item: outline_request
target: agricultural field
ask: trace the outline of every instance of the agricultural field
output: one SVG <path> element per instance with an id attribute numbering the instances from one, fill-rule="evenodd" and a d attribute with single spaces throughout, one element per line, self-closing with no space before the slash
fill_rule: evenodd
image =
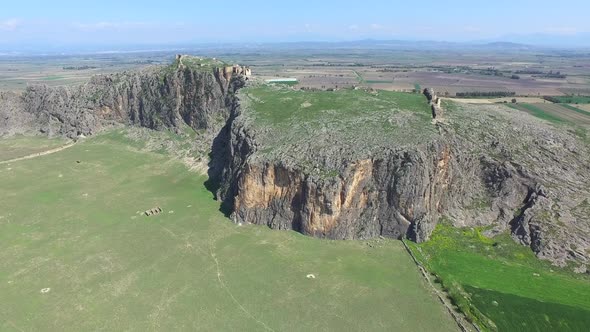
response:
<path id="1" fill-rule="evenodd" d="M 447 98 L 443 97 L 442 96 L 443 100 L 447 100 L 460 103 L 475 104 L 486 104 L 507 103 L 511 103 L 513 99 L 517 99 L 517 103 L 549 103 L 545 99 L 538 97 L 521 97 L 491 98 Z"/>
<path id="2" fill-rule="evenodd" d="M 590 68 L 587 64 L 587 54 L 570 55 L 562 61 L 552 53 L 514 51 L 494 52 L 441 50 L 436 52 L 413 50 L 383 50 L 336 49 L 331 54 L 318 50 L 290 50 L 288 54 L 276 51 L 267 53 L 263 56 L 259 53 L 253 54 L 241 54 L 237 52 L 225 55 L 235 62 L 251 65 L 255 74 L 265 78 L 278 77 L 295 77 L 301 82 L 300 87 L 319 88 L 345 88 L 359 85 L 376 89 L 411 92 L 417 84 L 423 87 L 432 87 L 442 95 L 454 96 L 457 92 L 493 92 L 497 91 L 512 92 L 521 97 L 561 96 L 568 94 L 588 94 L 588 87 L 590 83 Z M 547 73 L 551 71 L 563 73 L 565 78 L 548 78 L 530 73 L 538 72 Z M 512 79 L 511 75 L 518 72 L 518 79 Z"/>
<path id="3" fill-rule="evenodd" d="M 505 233 L 492 238 L 484 237 L 482 228 L 469 228 L 457 229 L 443 222 L 438 225 L 430 240 L 421 244 L 407 242 L 418 259 L 436 278 L 458 307 L 479 325 L 487 330 L 510 331 L 584 331 L 590 324 L 590 281 L 587 276 L 576 275 L 551 265 L 547 262 L 537 259 L 528 248 L 518 245 Z"/>
<path id="4" fill-rule="evenodd" d="M 556 123 L 564 123 L 587 126 L 590 126 L 590 113 L 576 107 L 565 104 L 542 103 L 536 104 L 519 103 L 517 104 L 506 104 L 515 109 L 526 112 L 540 118 Z"/>
<path id="5" fill-rule="evenodd" d="M 556 97 L 553 97 L 557 102 L 567 104 L 590 104 L 590 96 L 560 96 Z"/>
<path id="6" fill-rule="evenodd" d="M 577 104 L 573 105 L 569 105 L 578 109 L 579 109 L 583 110 L 587 112 L 590 112 L 590 104 Z"/>
<path id="7" fill-rule="evenodd" d="M 61 151 L 31 159 L 0 165 L 0 331 L 58 330 L 286 330 L 455 331 L 457 327 L 444 308 L 429 291 L 400 241 L 380 239 L 368 241 L 333 241 L 310 238 L 294 232 L 276 231 L 260 226 L 234 224 L 219 211 L 219 205 L 205 186 L 206 177 L 188 170 L 185 165 L 163 150 L 150 148 L 124 130 L 93 136 Z M 23 151 L 1 155 L 3 159 L 38 151 L 35 146 L 54 147 L 57 141 L 0 139 L 0 152 L 22 145 Z M 147 217 L 143 211 L 160 207 L 163 212 Z"/>
<path id="8" fill-rule="evenodd" d="M 22 91 L 30 84 L 45 84 L 49 86 L 74 85 L 87 82 L 94 75 L 112 73 L 144 67 L 149 65 L 168 64 L 174 59 L 174 54 L 163 54 L 159 52 L 151 52 L 147 53 L 117 54 L 100 54 L 73 56 L 34 56 L 26 57 L 0 56 L 0 91 Z"/>
<path id="9" fill-rule="evenodd" d="M 518 97 L 564 96 L 573 94 L 590 95 L 590 70 L 587 53 L 571 54 L 561 60 L 557 51 L 507 51 L 493 54 L 479 50 L 441 50 L 434 52 L 423 50 L 403 50 L 338 48 L 328 52 L 324 49 L 304 48 L 266 49 L 226 49 L 204 48 L 172 51 L 62 56 L 12 57 L 0 55 L 0 90 L 23 90 L 27 84 L 70 85 L 86 82 L 92 75 L 133 69 L 148 65 L 167 64 L 173 60 L 176 53 L 219 58 L 230 64 L 238 63 L 252 68 L 254 76 L 263 80 L 277 78 L 297 78 L 297 87 L 320 89 L 349 88 L 355 86 L 360 86 L 392 91 L 411 92 L 416 86 L 433 88 L 441 94 L 452 98 L 457 92 L 515 92 Z M 564 73 L 565 78 L 550 78 L 528 73 L 541 72 L 546 73 L 550 71 Z M 520 79 L 510 79 L 515 72 Z"/>

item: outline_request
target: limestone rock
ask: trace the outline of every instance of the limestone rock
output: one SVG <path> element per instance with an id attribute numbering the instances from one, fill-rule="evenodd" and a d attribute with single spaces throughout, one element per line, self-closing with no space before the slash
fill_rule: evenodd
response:
<path id="1" fill-rule="evenodd" d="M 95 76 L 87 84 L 70 87 L 48 87 L 44 85 L 29 86 L 21 95 L 8 93 L 0 94 L 0 116 L 3 120 L 0 124 L 0 136 L 21 133 L 32 133 L 39 132 L 52 136 L 66 136 L 72 138 L 81 135 L 91 135 L 104 128 L 119 124 L 140 126 L 154 129 L 179 128 L 183 122 L 194 129 L 211 129 L 215 132 L 222 127 L 229 116 L 229 107 L 232 102 L 233 92 L 244 84 L 243 77 L 230 73 L 229 77 L 221 74 L 218 70 L 200 71 L 179 65 L 175 68 L 149 68 L 141 71 Z"/>
<path id="2" fill-rule="evenodd" d="M 447 217 L 457 226 L 491 226 L 488 231 L 489 236 L 508 230 L 515 240 L 528 247 L 539 257 L 563 266 L 569 261 L 588 264 L 590 248 L 590 205 L 588 201 L 590 184 L 587 176 L 590 172 L 588 147 L 572 135 L 528 115 L 511 112 L 506 108 L 494 105 L 483 111 L 477 112 L 459 107 L 445 115 L 445 122 L 435 123 L 440 133 L 412 146 L 379 146 L 361 157 L 334 149 L 315 150 L 311 141 L 284 152 L 315 156 L 316 168 L 337 170 L 334 177 L 322 177 L 290 158 L 270 159 L 260 152 L 265 148 L 265 129 L 252 126 L 248 120 L 247 109 L 236 109 L 225 130 L 226 149 L 214 157 L 218 167 L 215 177 L 220 183 L 218 195 L 235 221 L 267 225 L 272 228 L 295 230 L 308 235 L 334 239 L 359 239 L 383 236 L 398 238 L 406 236 L 418 242 L 427 240 L 441 217 Z M 438 98 L 427 89 L 425 95 Z"/>

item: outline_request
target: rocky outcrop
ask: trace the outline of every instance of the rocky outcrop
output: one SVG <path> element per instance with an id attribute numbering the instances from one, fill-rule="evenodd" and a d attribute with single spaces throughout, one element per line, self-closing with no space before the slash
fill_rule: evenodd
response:
<path id="1" fill-rule="evenodd" d="M 251 75 L 251 69 L 248 67 L 243 67 L 237 64 L 232 66 L 227 66 L 223 68 L 224 75 L 227 79 L 227 77 L 231 77 L 233 75 L 243 75 L 246 77 L 250 77 Z"/>
<path id="2" fill-rule="evenodd" d="M 334 178 L 324 179 L 306 174 L 299 169 L 280 163 L 247 161 L 236 182 L 233 213 L 235 220 L 265 224 L 276 229 L 293 229 L 312 236 L 340 239 L 370 238 L 381 235 L 400 239 L 410 229 L 413 238 L 418 241 L 426 240 L 432 231 L 430 227 L 444 209 L 449 199 L 447 188 L 452 176 L 449 164 L 449 146 L 442 144 L 433 144 L 424 151 L 391 151 L 383 158 L 352 161 L 342 161 L 340 175 Z"/>
<path id="3" fill-rule="evenodd" d="M 141 71 L 116 74 L 94 76 L 88 84 L 72 87 L 49 87 L 42 85 L 28 87 L 21 95 L 13 94 L 0 94 L 0 116 L 5 120 L 0 126 L 0 135 L 33 132 L 40 132 L 53 136 L 62 136 L 75 137 L 79 135 L 91 135 L 106 127 L 118 124 L 142 126 L 154 129 L 177 128 L 184 124 L 194 129 L 211 129 L 214 133 L 225 124 L 230 112 L 228 106 L 232 104 L 233 93 L 245 83 L 241 74 L 221 75 L 217 69 L 202 70 L 179 65 L 177 61 L 174 65 L 163 68 L 149 68 Z"/>
<path id="4" fill-rule="evenodd" d="M 312 169 L 289 158 L 278 159 L 265 155 L 266 142 L 257 136 L 266 135 L 267 129 L 254 127 L 248 117 L 237 114 L 227 126 L 228 143 L 219 180 L 221 184 L 218 193 L 235 222 L 262 224 L 277 229 L 295 230 L 311 236 L 334 239 L 362 239 L 381 235 L 396 238 L 407 237 L 419 242 L 427 240 L 441 217 L 447 217 L 457 226 L 486 226 L 489 236 L 508 230 L 518 242 L 531 248 L 539 256 L 564 267 L 568 261 L 588 264 L 588 215 L 567 219 L 569 212 L 559 202 L 565 199 L 578 199 L 590 196 L 584 188 L 588 183 L 583 174 L 590 164 L 586 157 L 581 161 L 572 146 L 574 139 L 532 118 L 522 119 L 494 108 L 482 118 L 471 118 L 480 112 L 453 113 L 445 115 L 445 122 L 435 122 L 438 134 L 419 144 L 408 146 L 392 144 L 360 157 L 324 150 L 317 152 L 309 147 L 297 147 L 301 151 L 308 150 L 316 164 Z M 581 169 L 574 173 L 543 174 L 549 164 L 555 163 L 555 152 Z M 541 144 L 546 140 L 557 147 L 533 147 L 529 144 Z M 566 184 L 575 181 L 581 185 L 575 189 Z M 335 170 L 330 175 L 322 174 L 321 169 Z M 556 206 L 560 206 L 562 217 L 555 215 Z M 569 146 L 568 150 L 558 150 L 557 146 Z M 563 178 L 576 173 L 575 179 Z M 436 95 L 431 93 L 431 104 Z M 524 148 L 532 155 L 523 153 Z"/>
<path id="5" fill-rule="evenodd" d="M 515 240 L 529 247 L 539 256 L 562 266 L 574 261 L 576 270 L 585 272 L 590 261 L 590 179 L 590 150 L 571 133 L 551 126 L 527 115 L 511 112 L 500 106 L 477 106 L 487 108 L 476 112 L 458 106 L 443 112 L 439 99 L 431 89 L 424 90 L 435 121 L 425 114 L 426 121 L 414 112 L 395 112 L 375 120 L 374 128 L 387 128 L 398 133 L 376 142 L 376 133 L 359 136 L 354 133 L 339 133 L 340 129 L 359 131 L 358 124 L 373 120 L 364 116 L 361 122 L 346 123 L 331 116 L 318 122 L 319 128 L 301 124 L 302 131 L 316 136 L 290 142 L 285 150 L 272 154 L 266 152 L 271 144 L 284 134 L 269 127 L 253 125 L 248 104 L 239 102 L 235 92 L 244 85 L 248 70 L 243 68 L 220 66 L 208 67 L 180 56 L 172 66 L 118 74 L 93 77 L 89 83 L 76 87 L 30 86 L 21 94 L 0 92 L 0 135 L 39 132 L 54 136 L 91 135 L 107 127 L 122 125 L 140 126 L 155 129 L 171 128 L 179 131 L 185 126 L 209 132 L 212 159 L 209 165 L 209 185 L 223 204 L 224 210 L 237 222 L 261 224 L 274 228 L 295 230 L 307 235 L 335 239 L 358 239 L 382 236 L 397 238 L 408 237 L 418 242 L 427 241 L 440 218 L 447 217 L 457 226 L 485 226 L 490 236 L 508 230 Z M 362 98 L 372 98 L 379 93 L 369 93 Z M 304 158 L 291 158 L 301 154 Z"/>
<path id="6" fill-rule="evenodd" d="M 441 104 L 441 100 L 436 94 L 432 88 L 425 88 L 423 92 L 424 95 L 426 96 L 432 111 L 432 115 L 433 119 L 438 120 L 440 120 L 443 116 L 443 110 Z"/>
<path id="7" fill-rule="evenodd" d="M 236 222 L 248 222 L 267 225 L 272 228 L 296 230 L 308 235 L 337 239 L 371 238 L 379 235 L 397 238 L 406 236 L 419 242 L 427 240 L 441 215 L 453 215 L 468 218 L 462 203 L 471 204 L 473 200 L 472 195 L 492 195 L 495 206 L 485 223 L 503 218 L 507 223 L 514 210 L 519 208 L 528 189 L 524 181 L 515 181 L 510 167 L 493 167 L 482 161 L 471 160 L 458 150 L 452 137 L 445 139 L 443 135 L 438 139 L 411 149 L 390 149 L 377 157 L 355 160 L 332 156 L 325 167 L 338 170 L 337 176 L 326 178 L 307 173 L 298 166 L 280 161 L 273 162 L 257 156 L 255 134 L 250 133 L 248 128 L 239 124 L 234 124 L 231 137 L 230 149 L 220 194 Z"/>

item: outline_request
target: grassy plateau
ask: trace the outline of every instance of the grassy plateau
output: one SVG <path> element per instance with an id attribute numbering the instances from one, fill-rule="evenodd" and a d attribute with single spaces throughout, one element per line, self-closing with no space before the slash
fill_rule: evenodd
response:
<path id="1" fill-rule="evenodd" d="M 429 291 L 398 240 L 332 241 L 309 238 L 294 232 L 275 231 L 259 226 L 233 224 L 219 212 L 219 205 L 204 185 L 205 177 L 193 172 L 164 152 L 151 152 L 142 148 L 141 142 L 131 142 L 123 130 L 88 138 L 65 150 L 36 158 L 0 165 L 0 318 L 0 331 L 71 330 L 75 331 L 218 330 L 261 331 L 301 330 L 430 331 L 457 330 L 456 325 Z M 0 158 L 7 160 L 16 154 L 7 147 L 14 147 L 16 140 L 0 141 Z M 22 142 L 20 148 L 35 151 L 39 144 L 52 144 L 35 139 Z M 160 206 L 162 213 L 147 217 L 143 211 Z"/>
<path id="2" fill-rule="evenodd" d="M 260 152 L 270 155 L 276 154 L 282 160 L 289 158 L 303 159 L 311 157 L 309 151 L 325 151 L 342 148 L 359 157 L 363 155 L 386 150 L 394 141 L 396 146 L 413 145 L 428 141 L 438 134 L 431 122 L 431 112 L 425 97 L 418 94 L 384 91 L 374 91 L 347 89 L 335 91 L 302 91 L 283 87 L 257 86 L 244 89 L 240 91 L 241 102 L 245 110 L 244 114 L 257 131 L 257 141 L 260 145 Z"/>

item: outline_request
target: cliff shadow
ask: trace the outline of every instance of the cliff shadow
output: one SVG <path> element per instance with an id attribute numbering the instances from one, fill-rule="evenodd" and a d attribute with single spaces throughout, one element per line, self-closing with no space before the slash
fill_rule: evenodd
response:
<path id="1" fill-rule="evenodd" d="M 219 211 L 223 213 L 227 217 L 231 216 L 232 209 L 229 203 L 224 200 L 220 197 L 220 191 L 222 184 L 222 179 L 224 167 L 228 160 L 229 136 L 230 121 L 227 122 L 229 123 L 225 125 L 213 139 L 209 155 L 208 169 L 207 172 L 208 178 L 204 183 L 205 188 L 210 191 L 214 200 L 219 201 L 220 205 Z"/>

